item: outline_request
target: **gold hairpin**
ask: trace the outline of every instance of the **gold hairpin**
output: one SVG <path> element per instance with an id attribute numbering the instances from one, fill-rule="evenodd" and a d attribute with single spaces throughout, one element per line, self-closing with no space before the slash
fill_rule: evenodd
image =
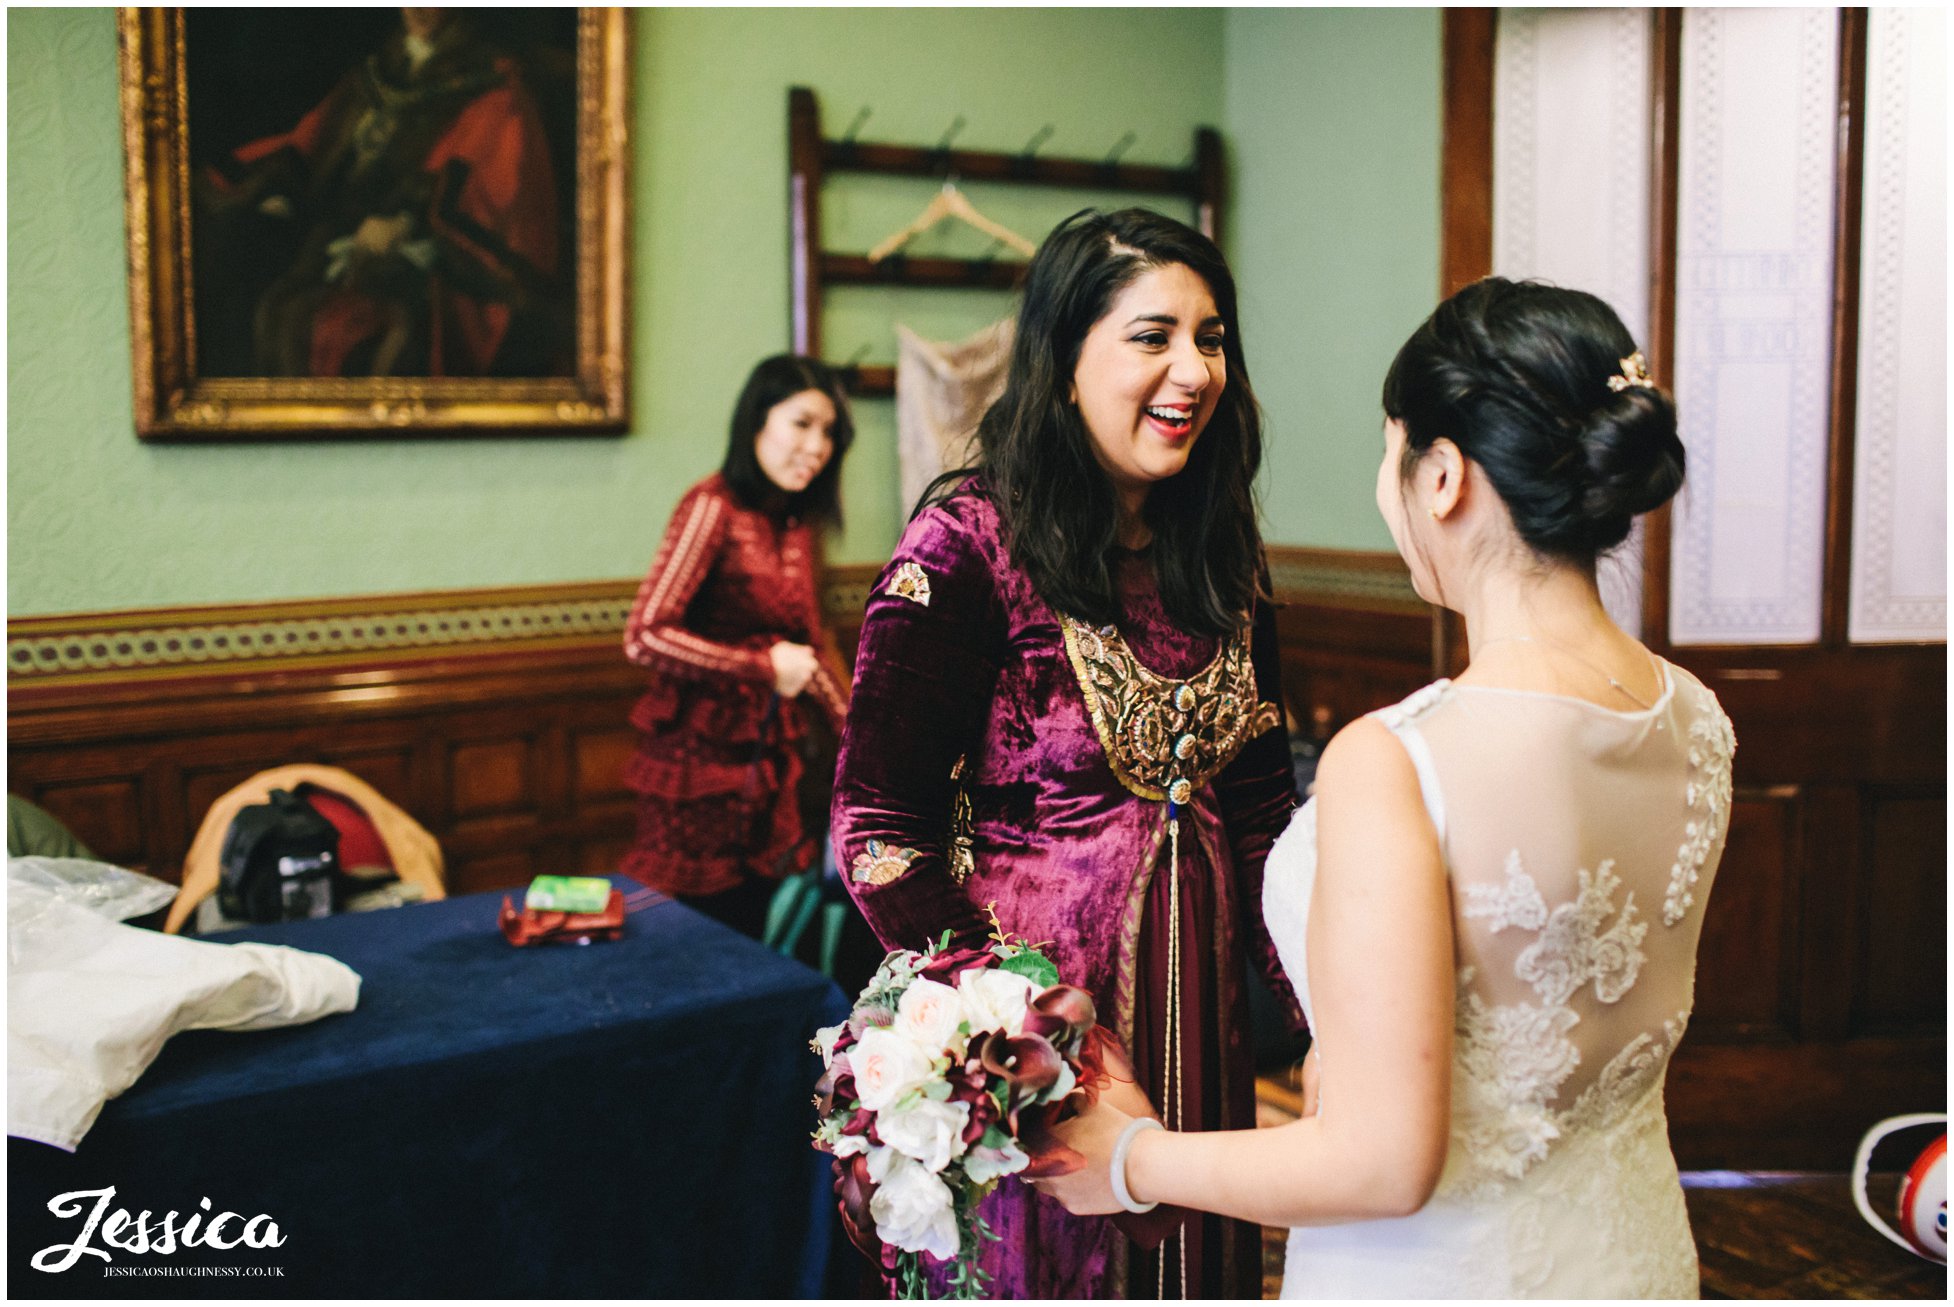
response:
<path id="1" fill-rule="evenodd" d="M 1638 351 L 1620 360 L 1621 372 L 1608 378 L 1608 385 L 1611 391 L 1620 392 L 1631 386 L 1646 388 L 1655 388 L 1655 383 L 1646 370 L 1646 361 L 1642 352 Z"/>

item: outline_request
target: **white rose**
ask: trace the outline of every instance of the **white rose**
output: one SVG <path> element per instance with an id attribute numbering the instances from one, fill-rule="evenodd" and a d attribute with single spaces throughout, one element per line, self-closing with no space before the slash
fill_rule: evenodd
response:
<path id="1" fill-rule="evenodd" d="M 963 1159 L 962 1168 L 973 1184 L 981 1185 L 999 1177 L 1015 1174 L 1029 1165 L 1029 1158 L 1015 1141 L 1008 1138 L 1000 1148 L 989 1148 L 980 1144 L 971 1148 Z"/>
<path id="2" fill-rule="evenodd" d="M 962 1103 L 939 1102 L 926 1098 L 900 1109 L 882 1112 L 877 1116 L 876 1129 L 883 1142 L 920 1163 L 932 1174 L 940 1173 L 963 1149 L 961 1133 L 968 1121 L 969 1105 Z"/>
<path id="3" fill-rule="evenodd" d="M 846 1021 L 835 1025 L 821 1028 L 815 1034 L 813 1043 L 816 1050 L 820 1053 L 825 1067 L 832 1067 L 835 1046 L 840 1036 L 846 1030 Z"/>
<path id="4" fill-rule="evenodd" d="M 958 1026 L 965 1020 L 965 1012 L 957 990 L 936 981 L 920 979 L 912 982 L 899 1000 L 894 1030 L 913 1041 L 932 1057 L 947 1050 L 960 1053 L 967 1039 L 958 1034 Z"/>
<path id="5" fill-rule="evenodd" d="M 955 1257 L 959 1242 L 950 1190 L 941 1180 L 893 1148 L 871 1149 L 868 1167 L 878 1186 L 870 1202 L 870 1212 L 880 1238 L 902 1250 L 928 1253 L 941 1261 Z"/>
<path id="6" fill-rule="evenodd" d="M 887 1028 L 868 1029 L 847 1054 L 862 1107 L 878 1113 L 910 1089 L 924 1083 L 932 1075 L 932 1059 L 913 1042 Z"/>
<path id="7" fill-rule="evenodd" d="M 1034 982 L 1020 975 L 991 968 L 966 970 L 959 975 L 958 989 L 972 1032 L 1000 1030 L 1014 1036 L 1021 1033 L 1029 1002 L 1039 991 Z"/>
<path id="8" fill-rule="evenodd" d="M 832 1153 L 837 1158 L 845 1158 L 869 1151 L 869 1144 L 865 1134 L 839 1134 L 832 1141 Z"/>

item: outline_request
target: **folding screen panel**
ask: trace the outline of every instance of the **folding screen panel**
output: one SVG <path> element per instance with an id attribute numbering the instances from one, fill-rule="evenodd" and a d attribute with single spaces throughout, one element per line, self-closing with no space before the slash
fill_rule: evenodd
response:
<path id="1" fill-rule="evenodd" d="M 1677 645 L 1815 643 L 1821 631 L 1832 319 L 1838 18 L 1835 10 L 1689 9 L 1683 16 L 1675 392 L 1690 462 L 1688 482 L 1672 516 L 1670 640 Z"/>
<path id="2" fill-rule="evenodd" d="M 1947 238 L 1946 13 L 1937 9 L 1880 9 L 1869 13 L 1865 163 L 1851 584 L 1848 630 L 1852 642 L 1944 640 L 1946 636 L 1946 274 Z"/>
<path id="3" fill-rule="evenodd" d="M 1647 341 L 1649 325 L 1651 26 L 1647 9 L 1505 9 L 1499 13 L 1495 59 L 1493 228 L 1495 273 L 1505 277 L 1542 279 L 1594 293 L 1613 306 L 1637 341 Z M 1641 527 L 1598 571 L 1605 603 L 1623 628 L 1639 634 L 1642 600 Z"/>

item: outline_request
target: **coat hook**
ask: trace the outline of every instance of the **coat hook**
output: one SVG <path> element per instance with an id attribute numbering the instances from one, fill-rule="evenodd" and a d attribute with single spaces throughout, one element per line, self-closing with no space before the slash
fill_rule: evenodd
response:
<path id="1" fill-rule="evenodd" d="M 1106 157 L 1105 164 L 1109 167 L 1116 166 L 1123 155 L 1137 140 L 1137 136 L 1135 132 L 1129 130 L 1118 141 Z"/>
<path id="2" fill-rule="evenodd" d="M 966 124 L 965 116 L 958 114 L 939 142 L 936 148 L 938 152 L 948 152 L 952 142 Z"/>
<path id="3" fill-rule="evenodd" d="M 858 347 L 855 351 L 842 366 L 842 370 L 855 370 L 870 351 L 870 344 L 864 344 Z"/>
<path id="4" fill-rule="evenodd" d="M 853 144 L 858 133 L 872 113 L 872 107 L 864 105 L 859 111 L 841 138 L 842 144 Z"/>
<path id="5" fill-rule="evenodd" d="M 1028 161 L 1036 152 L 1039 147 L 1053 134 L 1055 129 L 1052 124 L 1046 123 L 1030 139 L 1020 153 L 1020 157 Z"/>

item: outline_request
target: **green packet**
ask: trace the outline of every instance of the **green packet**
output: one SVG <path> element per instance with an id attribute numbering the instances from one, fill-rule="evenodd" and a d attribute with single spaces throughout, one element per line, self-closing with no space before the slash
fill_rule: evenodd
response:
<path id="1" fill-rule="evenodd" d="M 525 909 L 579 913 L 600 913 L 607 905 L 612 888 L 610 881 L 604 878 L 545 875 L 535 877 L 526 891 Z"/>

